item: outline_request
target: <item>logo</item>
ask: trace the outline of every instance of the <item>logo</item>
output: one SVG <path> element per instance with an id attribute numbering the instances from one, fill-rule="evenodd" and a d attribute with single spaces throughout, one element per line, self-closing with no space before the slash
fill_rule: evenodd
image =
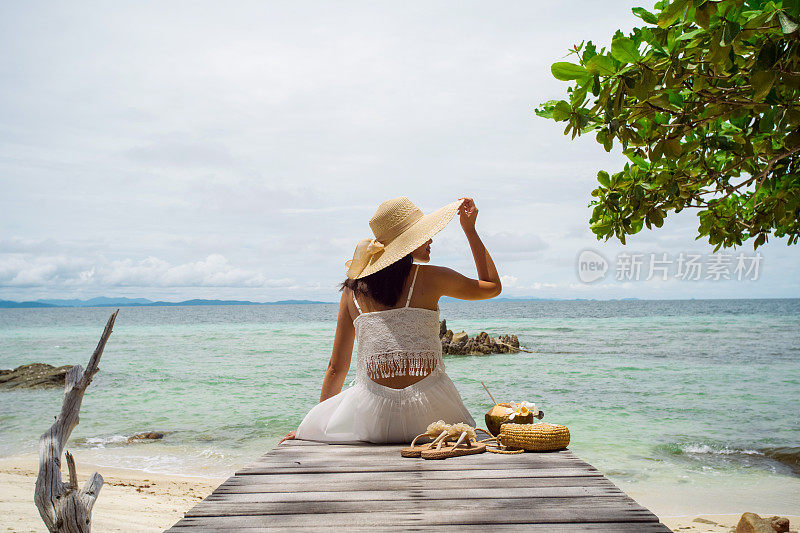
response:
<path id="1" fill-rule="evenodd" d="M 586 283 L 591 283 L 600 279 L 604 278 L 609 268 L 607 260 L 600 254 L 592 250 L 584 250 L 579 254 L 577 262 L 577 270 L 580 281 Z"/>

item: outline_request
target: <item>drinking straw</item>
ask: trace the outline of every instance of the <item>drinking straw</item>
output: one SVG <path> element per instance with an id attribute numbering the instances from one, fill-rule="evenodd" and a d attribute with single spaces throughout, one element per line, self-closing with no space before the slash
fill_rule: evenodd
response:
<path id="1" fill-rule="evenodd" d="M 488 390 L 488 389 L 482 381 L 481 382 L 482 386 L 483 386 L 487 393 L 490 397 L 492 401 L 493 401 L 495 405 L 498 405 L 496 401 Z"/>

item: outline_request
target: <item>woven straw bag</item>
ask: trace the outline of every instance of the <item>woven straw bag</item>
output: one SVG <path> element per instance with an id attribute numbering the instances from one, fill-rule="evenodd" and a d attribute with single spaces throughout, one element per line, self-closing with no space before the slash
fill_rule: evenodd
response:
<path id="1" fill-rule="evenodd" d="M 505 423 L 500 426 L 500 434 L 496 437 L 482 440 L 481 442 L 495 440 L 500 448 L 496 450 L 487 448 L 487 450 L 496 453 L 520 453 L 526 450 L 531 451 L 554 451 L 566 448 L 570 441 L 570 432 L 566 426 L 546 423 L 526 424 Z"/>

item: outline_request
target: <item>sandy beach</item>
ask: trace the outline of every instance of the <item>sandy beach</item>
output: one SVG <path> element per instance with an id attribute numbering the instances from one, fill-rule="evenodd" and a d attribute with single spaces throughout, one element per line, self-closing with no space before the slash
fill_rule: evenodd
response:
<path id="1" fill-rule="evenodd" d="M 99 532 L 150 532 L 163 531 L 182 518 L 184 513 L 213 491 L 224 479 L 157 474 L 142 471 L 98 466 L 80 462 L 80 458 L 76 456 L 79 484 L 83 483 L 94 470 L 101 473 L 105 482 L 93 511 L 93 527 Z M 34 455 L 0 458 L 0 521 L 10 532 L 45 532 L 44 526 L 33 503 L 33 494 L 39 459 Z M 674 531 L 722 533 L 732 531 L 742 514 L 680 514 L 680 507 L 669 502 L 675 499 L 667 494 L 661 494 L 662 501 L 656 501 L 653 494 L 639 494 L 631 492 L 631 496 L 658 514 L 661 521 Z M 752 506 L 741 511 L 761 512 L 764 517 L 774 514 L 771 510 Z M 800 528 L 800 516 L 782 515 L 790 518 L 792 531 Z M 68 477 L 64 466 L 63 479 Z"/>
<path id="2" fill-rule="evenodd" d="M 162 531 L 170 527 L 181 518 L 185 512 L 213 491 L 225 479 L 217 479 L 157 474 L 134 470 L 118 469 L 82 463 L 78 454 L 76 460 L 79 485 L 83 484 L 90 474 L 97 470 L 104 477 L 104 484 L 93 510 L 92 524 L 95 531 L 110 532 L 153 532 Z M 4 526 L 3 531 L 24 532 L 42 532 L 46 529 L 33 502 L 33 496 L 39 460 L 35 455 L 0 458 L 0 523 Z M 67 472 L 65 464 L 62 471 L 62 479 L 67 480 Z"/>

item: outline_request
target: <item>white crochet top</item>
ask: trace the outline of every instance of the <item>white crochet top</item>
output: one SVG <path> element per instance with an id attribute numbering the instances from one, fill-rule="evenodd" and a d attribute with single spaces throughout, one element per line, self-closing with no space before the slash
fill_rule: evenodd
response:
<path id="1" fill-rule="evenodd" d="M 360 314 L 353 320 L 358 347 L 357 354 L 356 381 L 366 378 L 374 379 L 398 376 L 425 376 L 438 368 L 444 370 L 441 341 L 439 337 L 439 309 L 434 310 L 409 306 L 419 266 L 417 263 L 405 307 L 371 312 L 362 312 L 354 294 L 353 299 Z"/>

